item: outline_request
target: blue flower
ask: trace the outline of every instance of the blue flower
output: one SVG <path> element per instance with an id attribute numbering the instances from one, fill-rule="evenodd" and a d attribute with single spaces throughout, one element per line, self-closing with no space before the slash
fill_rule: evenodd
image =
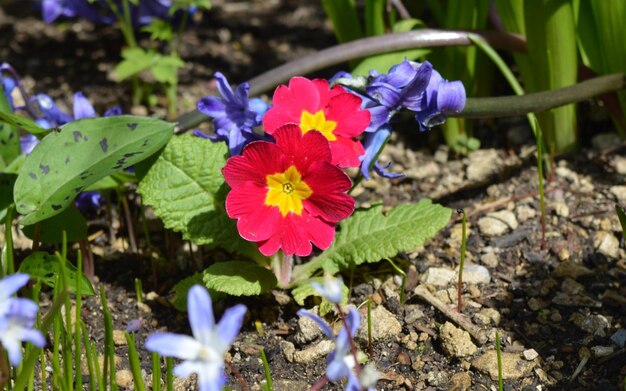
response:
<path id="1" fill-rule="evenodd" d="M 113 19 L 102 14 L 99 8 L 100 4 L 92 4 L 91 2 L 84 0 L 42 0 L 42 17 L 45 23 L 51 23 L 59 17 L 61 16 L 70 17 L 83 17 L 95 22 L 108 24 L 113 22 Z"/>
<path id="2" fill-rule="evenodd" d="M 237 305 L 225 311 L 219 323 L 215 325 L 211 299 L 207 291 L 199 285 L 195 285 L 188 292 L 188 305 L 189 319 L 193 337 L 171 333 L 157 333 L 150 335 L 146 341 L 145 345 L 148 350 L 156 352 L 163 356 L 174 357 L 185 360 L 174 369 L 174 373 L 180 377 L 186 377 L 194 373 L 198 374 L 198 379 L 200 391 L 220 391 L 225 383 L 224 364 L 224 357 L 240 330 L 246 310 L 245 306 Z"/>
<path id="3" fill-rule="evenodd" d="M 347 378 L 349 380 L 344 390 L 355 391 L 361 391 L 363 387 L 373 391 L 372 376 L 360 376 L 365 381 L 362 385 L 355 371 L 357 364 L 351 349 L 351 344 L 357 331 L 360 326 L 361 319 L 360 315 L 356 309 L 350 308 L 348 313 L 345 316 L 345 324 L 340 330 L 337 336 L 334 335 L 331 328 L 323 319 L 316 315 L 305 310 L 301 309 L 296 313 L 300 316 L 304 316 L 309 318 L 316 322 L 326 336 L 334 340 L 335 349 L 328 355 L 326 376 L 329 380 L 337 382 Z"/>
<path id="4" fill-rule="evenodd" d="M 366 134 L 363 144 L 365 149 L 365 153 L 361 158 L 361 172 L 365 179 L 370 179 L 370 168 L 373 168 L 382 177 L 393 179 L 403 177 L 403 174 L 389 172 L 376 160 L 382 149 L 391 135 L 391 127 L 387 122 L 381 126 L 375 132 Z"/>
<path id="5" fill-rule="evenodd" d="M 240 84 L 234 93 L 225 76 L 217 71 L 214 76 L 217 80 L 218 89 L 222 97 L 212 96 L 201 98 L 198 102 L 197 107 L 200 112 L 214 119 L 215 136 L 205 136 L 201 133 L 193 132 L 198 136 L 208 137 L 213 141 L 227 141 L 231 155 L 239 155 L 245 145 L 252 141 L 259 140 L 272 140 L 267 136 L 263 136 L 254 132 L 253 128 L 261 125 L 263 116 L 269 107 L 263 100 L 257 98 L 249 99 L 249 83 Z"/>
<path id="6" fill-rule="evenodd" d="M 310 282 L 313 289 L 330 302 L 339 305 L 343 297 L 343 289 L 344 285 L 341 277 L 335 278 L 328 274 L 324 276 L 324 285 L 314 282 Z"/>
<path id="7" fill-rule="evenodd" d="M 39 142 L 39 139 L 34 135 L 30 133 L 22 137 L 20 137 L 20 141 L 21 153 L 26 155 L 30 154 L 35 147 Z"/>
<path id="8" fill-rule="evenodd" d="M 28 282 L 29 278 L 27 274 L 18 273 L 6 277 L 0 281 L 0 343 L 8 353 L 10 363 L 14 366 L 18 366 L 22 358 L 21 343 L 25 341 L 29 342 L 38 347 L 43 347 L 45 344 L 45 339 L 43 335 L 40 331 L 33 329 L 35 323 L 38 310 L 37 304 L 29 299 L 12 297 L 16 292 Z"/>
<path id="9" fill-rule="evenodd" d="M 102 194 L 96 191 L 86 191 L 79 194 L 76 199 L 75 202 L 76 207 L 82 212 L 95 211 L 105 204 L 106 200 Z"/>

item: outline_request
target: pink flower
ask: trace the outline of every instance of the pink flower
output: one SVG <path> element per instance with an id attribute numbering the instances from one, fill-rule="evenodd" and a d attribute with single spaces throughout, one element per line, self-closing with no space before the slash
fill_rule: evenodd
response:
<path id="1" fill-rule="evenodd" d="M 303 77 L 295 77 L 290 80 L 289 86 L 282 85 L 277 88 L 273 97 L 273 107 L 264 115 L 263 124 L 266 132 L 273 135 L 276 130 L 286 124 L 294 124 L 298 126 L 303 134 L 316 129 L 328 140 L 332 156 L 332 164 L 342 167 L 356 167 L 360 165 L 359 157 L 364 154 L 364 149 L 360 141 L 356 139 L 370 124 L 370 111 L 360 109 L 361 98 L 344 90 L 341 86 L 336 86 L 330 89 L 327 80 L 316 79 L 312 81 Z"/>
<path id="2" fill-rule="evenodd" d="M 346 193 L 351 188 L 351 180 L 343 171 L 331 163 L 331 149 L 327 140 L 320 132 L 302 132 L 298 126 L 291 124 L 275 129 L 273 133 L 276 143 L 258 141 L 248 144 L 241 155 L 229 158 L 222 172 L 231 189 L 226 200 L 226 211 L 231 218 L 238 219 L 237 226 L 239 233 L 244 239 L 258 243 L 259 249 L 264 255 L 272 255 L 280 249 L 287 255 L 308 256 L 312 251 L 312 243 L 320 249 L 328 248 L 334 239 L 335 223 L 349 216 L 354 211 L 354 199 Z"/>

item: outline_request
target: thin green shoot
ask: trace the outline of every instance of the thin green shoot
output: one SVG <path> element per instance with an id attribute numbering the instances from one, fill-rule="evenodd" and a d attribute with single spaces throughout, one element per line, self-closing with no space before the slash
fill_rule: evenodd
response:
<path id="1" fill-rule="evenodd" d="M 266 381 L 267 382 L 262 385 L 263 391 L 273 391 L 273 386 L 271 374 L 268 361 L 265 352 L 263 348 L 261 346 L 260 351 L 261 359 L 263 364 L 263 368 L 265 376 Z"/>
<path id="2" fill-rule="evenodd" d="M 174 363 L 173 358 L 167 356 L 166 361 L 166 390 L 169 391 L 173 391 L 174 389 L 173 385 L 174 381 L 174 377 L 173 373 Z"/>
<path id="3" fill-rule="evenodd" d="M 622 228 L 623 237 L 626 239 L 626 214 L 623 208 L 616 204 L 615 207 L 616 212 Z"/>
<path id="4" fill-rule="evenodd" d="M 71 297 L 67 295 L 64 305 L 65 309 L 64 314 L 65 326 L 60 323 L 61 338 L 63 349 L 63 370 L 64 368 L 63 380 L 65 380 L 65 386 L 67 391 L 73 391 L 74 387 L 73 378 L 73 363 L 71 359 L 72 355 L 72 328 Z M 59 262 L 61 279 L 61 285 L 63 289 L 68 289 L 69 283 L 66 266 L 67 258 L 67 235 L 66 231 L 63 231 L 62 254 L 56 254 L 57 258 Z"/>
<path id="5" fill-rule="evenodd" d="M 80 326 L 83 343 L 88 371 L 89 379 L 89 391 L 97 391 L 97 387 L 100 383 L 100 380 L 97 376 L 96 370 L 96 366 L 99 366 L 97 359 L 97 352 L 94 360 L 94 351 L 90 342 L 86 327 L 81 318 L 76 325 L 77 329 Z"/>
<path id="6" fill-rule="evenodd" d="M 134 279 L 134 284 L 137 301 L 139 303 L 143 303 L 143 292 L 142 283 L 141 279 L 137 278 Z"/>
<path id="7" fill-rule="evenodd" d="M 463 209 L 459 208 L 456 212 L 462 215 L 462 226 L 461 249 L 459 269 L 459 273 L 457 285 L 457 292 L 458 296 L 457 305 L 457 312 L 462 313 L 462 277 L 464 268 L 464 264 L 466 253 L 466 240 L 467 236 L 466 227 L 466 214 Z"/>
<path id="8" fill-rule="evenodd" d="M 156 352 L 151 352 L 152 372 L 152 391 L 161 391 L 161 372 L 160 363 L 161 359 L 160 355 Z"/>
<path id="9" fill-rule="evenodd" d="M 498 387 L 499 391 L 503 391 L 503 381 L 502 360 L 501 355 L 500 336 L 498 330 L 496 330 L 496 353 L 497 357 L 498 379 Z"/>
<path id="10" fill-rule="evenodd" d="M 112 317 L 108 307 L 108 305 L 103 284 L 100 287 L 101 304 L 103 312 L 105 332 L 104 343 L 104 363 L 103 372 L 104 390 L 109 385 L 111 389 L 116 391 L 118 388 L 115 379 L 115 374 L 116 370 L 115 365 L 115 349 L 113 341 L 113 332 Z"/>
<path id="11" fill-rule="evenodd" d="M 400 268 L 389 258 L 385 258 L 391 265 L 402 277 L 400 291 L 400 304 L 404 306 L 405 298 L 405 292 L 407 276 L 405 272 Z"/>
<path id="12" fill-rule="evenodd" d="M 95 373 L 98 383 L 98 390 L 103 389 L 104 389 L 104 379 L 103 374 L 101 370 L 100 361 L 98 357 L 98 354 L 96 345 L 94 341 L 90 341 L 91 348 L 93 359 L 95 363 Z"/>
<path id="13" fill-rule="evenodd" d="M 535 137 L 537 148 L 537 165 L 541 215 L 541 224 L 542 232 L 541 249 L 545 249 L 546 245 L 545 236 L 546 229 L 545 210 L 545 205 L 543 175 L 543 159 L 544 143 L 542 131 L 536 116 L 534 113 L 528 113 L 527 116 Z M 495 50 L 482 38 L 471 33 L 468 38 L 488 56 L 496 65 L 512 88 L 516 95 L 520 96 L 524 95 L 524 91 L 511 70 Z"/>
<path id="14" fill-rule="evenodd" d="M 0 258 L 3 262 L 0 268 L 0 278 L 6 275 L 10 275 L 14 274 L 14 256 L 13 252 L 12 229 L 11 231 L 12 225 L 14 209 L 14 205 L 12 203 L 7 209 L 5 220 L 5 247 L 3 250 Z"/>
<path id="15" fill-rule="evenodd" d="M 76 287 L 75 310 L 74 333 L 74 367 L 76 372 L 75 377 L 76 390 L 83 390 L 82 383 L 81 358 L 82 354 L 81 343 L 81 329 L 79 325 L 81 321 L 82 295 L 81 284 L 83 273 L 82 251 L 77 251 L 77 270 Z"/>
<path id="16" fill-rule="evenodd" d="M 258 320 L 257 319 L 254 323 L 255 329 L 258 334 L 262 336 L 265 334 L 264 328 L 262 322 L 261 322 Z"/>
<path id="17" fill-rule="evenodd" d="M 135 335 L 125 331 L 125 336 L 127 343 L 128 347 L 128 351 L 129 363 L 133 377 L 134 384 L 135 390 L 140 391 L 145 391 L 146 389 L 145 384 L 142 377 L 141 370 L 141 366 L 139 356 L 135 344 Z"/>

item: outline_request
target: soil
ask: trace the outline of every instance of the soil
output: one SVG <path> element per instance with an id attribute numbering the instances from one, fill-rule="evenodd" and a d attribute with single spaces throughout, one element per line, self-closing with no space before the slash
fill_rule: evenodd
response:
<path id="1" fill-rule="evenodd" d="M 462 321 L 454 321 L 457 294 L 455 281 L 436 283 L 427 278 L 438 268 L 454 271 L 460 261 L 460 215 L 454 213 L 449 225 L 421 248 L 394 259 L 407 274 L 404 303 L 400 302 L 400 278 L 386 262 L 369 265 L 343 275 L 350 284 L 350 303 L 360 306 L 368 300 L 386 309 L 401 326 L 397 331 L 385 330 L 381 339 L 359 345 L 383 375 L 376 389 L 397 390 L 497 390 L 497 382 L 480 363 L 485 354 L 495 350 L 495 329 L 499 330 L 503 350 L 512 360 L 504 390 L 621 390 L 626 376 L 626 349 L 618 341 L 626 326 L 626 255 L 621 228 L 614 209 L 616 203 L 626 204 L 626 150 L 613 140 L 607 115 L 592 102 L 581 104 L 583 147 L 578 153 L 556 159 L 548 168 L 545 229 L 543 241 L 533 140 L 523 118 L 475 123 L 476 136 L 482 141 L 482 149 L 466 156 L 453 154 L 442 144 L 438 128 L 422 134 L 412 129 L 399 130 L 381 158 L 393 163 L 390 169 L 408 174 L 402 179 L 390 180 L 376 178 L 361 183 L 354 193 L 360 206 L 382 201 L 385 208 L 427 197 L 454 210 L 462 208 L 468 216 L 467 263 L 486 267 L 490 282 L 464 283 Z M 180 76 L 179 111 L 190 111 L 199 97 L 216 93 L 210 76 L 218 70 L 237 84 L 296 57 L 333 45 L 335 40 L 318 1 L 275 0 L 235 2 L 220 0 L 188 31 L 182 56 L 188 62 Z M 149 354 L 142 347 L 146 336 L 157 330 L 190 333 L 185 314 L 172 309 L 170 288 L 179 280 L 227 255 L 183 243 L 177 234 L 165 231 L 154 217 L 148 224 L 153 246 L 149 254 L 144 234 L 137 234 L 138 254 L 130 251 L 128 226 L 113 210 L 113 224 L 108 226 L 104 210 L 90 217 L 91 246 L 95 256 L 95 288 L 105 287 L 116 330 L 125 330 L 131 320 L 142 320 L 136 338 L 145 371 L 150 374 Z M 37 10 L 24 7 L 21 1 L 4 2 L 0 10 L 0 57 L 20 72 L 28 92 L 46 92 L 64 107 L 71 107 L 71 94 L 81 89 L 100 112 L 117 103 L 127 112 L 144 113 L 149 109 L 130 105 L 130 85 L 113 83 L 109 77 L 123 42 L 114 28 L 73 20 L 51 25 L 42 24 Z M 319 348 L 320 338 L 304 342 L 297 336 L 303 327 L 295 313 L 298 307 L 288 293 L 277 290 L 257 298 L 227 298 L 216 303 L 217 312 L 239 301 L 249 308 L 242 333 L 231 350 L 230 387 L 258 389 L 264 380 L 260 349 L 267 355 L 275 389 L 305 390 L 325 374 L 325 354 L 295 364 L 289 346 L 298 351 Z M 100 346 L 103 342 L 103 320 L 98 296 L 85 299 L 83 315 L 92 339 Z M 444 330 L 461 333 L 461 322 L 479 333 L 448 342 Z M 115 352 L 121 359 L 117 371 L 128 369 L 126 346 L 122 342 Z M 146 294 L 142 304 L 137 303 L 134 278 L 141 278 Z M 132 220 L 140 222 L 137 196 L 130 192 Z M 19 257 L 26 255 L 29 243 L 18 236 Z M 444 305 L 443 311 L 423 295 L 423 288 Z M 193 389 L 193 382 L 177 381 L 177 389 Z M 461 352 L 461 341 L 477 348 L 468 353 Z M 163 116 L 164 101 L 149 111 Z M 341 385 L 330 383 L 323 390 L 342 389 Z M 336 70 L 325 70 L 320 76 L 330 76 Z M 142 232 L 138 222 L 134 232 Z"/>

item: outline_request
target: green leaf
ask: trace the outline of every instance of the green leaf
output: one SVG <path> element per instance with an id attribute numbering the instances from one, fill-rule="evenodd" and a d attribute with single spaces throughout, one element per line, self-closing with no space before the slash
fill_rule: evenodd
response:
<path id="1" fill-rule="evenodd" d="M 170 55 L 168 56 L 163 56 L 154 61 L 154 63 L 150 69 L 154 77 L 158 82 L 171 84 L 175 84 L 178 78 L 177 77 L 178 69 L 183 67 L 185 64 L 183 60 L 179 56 L 175 55 Z"/>
<path id="2" fill-rule="evenodd" d="M 3 210 L 10 205 L 13 201 L 13 189 L 14 185 L 17 175 L 8 173 L 4 173 L 0 172 L 0 210 Z"/>
<path id="3" fill-rule="evenodd" d="M 10 163 L 20 154 L 21 150 L 19 136 L 19 130 L 14 126 L 9 123 L 4 122 L 0 122 L 0 162 L 4 163 L 3 166 Z M 0 112 L 4 113 L 13 114 L 7 98 L 3 92 L 1 85 L 0 86 Z"/>
<path id="4" fill-rule="evenodd" d="M 195 284 L 203 285 L 202 274 L 200 273 L 196 273 L 176 283 L 172 289 L 174 296 L 171 300 L 172 305 L 179 311 L 187 311 L 187 298 L 188 292 Z"/>
<path id="5" fill-rule="evenodd" d="M 225 214 L 224 201 L 227 188 L 221 170 L 225 164 L 228 151 L 225 143 L 216 143 L 189 135 L 184 135 L 179 137 L 174 137 L 145 174 L 142 172 L 138 175 L 144 177 L 139 181 L 138 191 L 142 196 L 145 204 L 152 206 L 154 212 L 163 222 L 166 227 L 183 234 L 184 238 L 195 243 L 222 247 L 229 251 L 247 255 L 257 259 L 261 256 L 257 249 L 256 245 L 241 238 L 236 229 L 236 223 Z"/>
<path id="6" fill-rule="evenodd" d="M 35 252 L 27 257 L 20 265 L 19 271 L 30 275 L 33 279 L 38 280 L 50 287 L 54 287 L 57 277 L 60 272 L 60 257 L 43 252 Z M 78 277 L 78 272 L 75 266 L 67 262 L 65 266 L 68 279 L 67 286 L 71 292 L 76 292 Z M 81 294 L 86 295 L 94 295 L 95 293 L 90 281 L 84 274 L 81 274 L 81 280 L 80 284 L 81 288 Z"/>
<path id="7" fill-rule="evenodd" d="M 63 231 L 66 232 L 68 242 L 77 242 L 86 238 L 88 233 L 87 223 L 85 219 L 76 208 L 71 207 L 58 214 L 41 222 L 40 233 L 40 241 L 44 243 L 53 244 L 58 244 L 63 242 Z M 35 225 L 28 225 L 23 227 L 23 232 L 28 238 L 33 239 L 35 235 Z"/>
<path id="8" fill-rule="evenodd" d="M 162 55 L 152 50 L 146 50 L 139 48 L 127 48 L 122 51 L 122 56 L 124 59 L 113 70 L 113 76 L 116 81 L 121 81 L 129 77 L 137 74 L 152 67 Z"/>
<path id="9" fill-rule="evenodd" d="M 40 143 L 25 160 L 20 170 L 14 189 L 14 195 L 17 211 L 25 216 L 20 223 L 27 225 L 46 219 L 59 213 L 69 205 L 79 193 L 92 184 L 105 177 L 134 164 L 144 159 L 162 148 L 172 136 L 175 124 L 151 118 L 132 116 L 116 116 L 112 117 L 83 119 L 63 125 L 58 132 L 52 132 L 42 139 Z"/>
<path id="10" fill-rule="evenodd" d="M 353 0 L 322 0 L 322 5 L 327 16 L 333 24 L 333 30 L 338 41 L 342 43 L 358 39 L 363 37 L 363 33 L 361 29 L 356 7 Z"/>
<path id="11" fill-rule="evenodd" d="M 150 39 L 164 41 L 168 42 L 172 40 L 173 36 L 173 31 L 170 23 L 164 20 L 158 18 L 154 18 L 149 24 L 141 29 L 144 32 L 150 33 Z"/>
<path id="12" fill-rule="evenodd" d="M 45 129 L 41 127 L 36 123 L 28 118 L 11 113 L 5 112 L 0 111 L 0 122 L 3 122 L 15 127 L 23 129 L 33 134 L 42 134 L 50 132 L 50 129 Z"/>
<path id="13" fill-rule="evenodd" d="M 384 21 L 386 0 L 366 0 L 365 5 L 365 18 L 366 36 L 372 36 L 381 35 L 385 33 L 385 19 Z"/>
<path id="14" fill-rule="evenodd" d="M 249 296 L 262 294 L 274 288 L 277 284 L 277 279 L 271 271 L 253 262 L 243 261 L 227 261 L 213 264 L 202 272 L 203 277 L 203 281 L 206 287 L 213 290 L 236 296 Z"/>
<path id="15" fill-rule="evenodd" d="M 425 240 L 432 237 L 449 222 L 451 210 L 442 206 L 434 204 L 429 199 L 422 199 L 419 203 L 398 205 L 384 215 L 380 205 L 364 210 L 358 210 L 349 218 L 341 222 L 333 244 L 319 255 L 309 262 L 295 267 L 293 273 L 293 281 L 297 283 L 308 278 L 319 269 L 323 269 L 327 273 L 334 274 L 343 269 L 352 268 L 363 263 L 377 262 L 384 258 L 390 258 L 396 256 L 399 252 L 410 251 L 423 244 Z"/>

